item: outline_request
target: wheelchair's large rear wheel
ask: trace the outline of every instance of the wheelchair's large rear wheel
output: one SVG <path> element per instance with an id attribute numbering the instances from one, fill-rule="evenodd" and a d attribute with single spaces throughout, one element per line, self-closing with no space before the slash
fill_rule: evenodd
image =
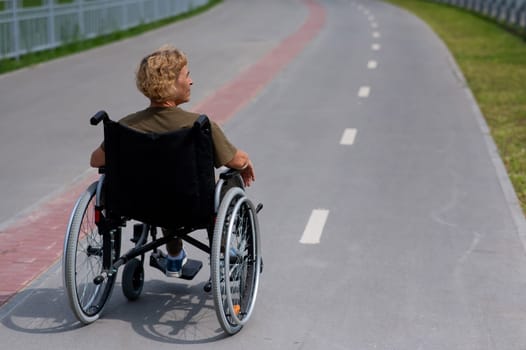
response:
<path id="1" fill-rule="evenodd" d="M 227 192 L 222 201 L 218 212 L 212 244 L 211 263 L 212 288 L 216 313 L 223 330 L 229 334 L 234 334 L 238 332 L 251 316 L 255 302 L 258 288 L 261 264 L 259 234 L 259 230 L 256 210 L 251 202 L 245 195 L 244 191 L 239 188 L 232 188 Z"/>
<path id="2" fill-rule="evenodd" d="M 94 282 L 95 277 L 100 276 L 103 272 L 103 263 L 104 251 L 110 250 L 110 254 L 112 261 L 120 254 L 120 244 L 121 239 L 119 230 L 114 230 L 106 240 L 99 234 L 95 220 L 95 205 L 97 182 L 95 182 L 82 194 L 72 212 L 68 226 L 64 243 L 63 264 L 64 284 L 71 308 L 78 320 L 85 324 L 91 323 L 98 318 L 111 294 L 115 283 L 116 273 L 106 278 L 98 284 Z"/>

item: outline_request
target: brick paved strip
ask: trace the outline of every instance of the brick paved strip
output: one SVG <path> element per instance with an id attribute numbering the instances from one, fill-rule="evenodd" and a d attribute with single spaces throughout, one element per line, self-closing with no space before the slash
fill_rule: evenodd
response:
<path id="1" fill-rule="evenodd" d="M 4 304 L 19 291 L 44 272 L 61 257 L 63 240 L 71 211 L 75 202 L 80 195 L 97 177 L 93 174 L 77 182 L 63 191 L 60 195 L 38 207 L 35 211 L 6 228 L 0 231 L 0 284 L 0 305 Z"/>

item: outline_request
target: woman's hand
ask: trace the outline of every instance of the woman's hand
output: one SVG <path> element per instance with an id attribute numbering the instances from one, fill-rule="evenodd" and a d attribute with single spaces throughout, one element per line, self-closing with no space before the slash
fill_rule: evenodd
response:
<path id="1" fill-rule="evenodd" d="M 251 185 L 254 180 L 255 182 L 255 173 L 254 168 L 252 163 L 249 159 L 247 165 L 244 169 L 240 169 L 240 173 L 245 185 L 247 187 Z"/>
<path id="2" fill-rule="evenodd" d="M 248 154 L 245 152 L 238 149 L 235 155 L 232 160 L 225 164 L 228 167 L 239 171 L 244 182 L 247 187 L 250 186 L 253 181 L 255 181 L 255 173 L 253 165 L 249 158 Z"/>

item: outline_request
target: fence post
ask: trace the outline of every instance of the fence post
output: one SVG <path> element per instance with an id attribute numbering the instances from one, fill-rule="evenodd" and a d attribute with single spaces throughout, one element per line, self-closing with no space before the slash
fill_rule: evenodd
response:
<path id="1" fill-rule="evenodd" d="M 121 27 L 126 27 L 128 23 L 128 17 L 127 15 L 129 3 L 131 1 L 127 0 L 122 2 L 122 24 L 120 29 L 122 30 L 123 28 Z"/>
<path id="2" fill-rule="evenodd" d="M 12 18 L 12 28 L 13 34 L 12 41 L 13 39 L 14 57 L 18 60 L 19 60 L 20 54 L 20 45 L 19 41 L 20 41 L 19 27 L 17 11 L 18 3 L 17 5 L 18 0 L 7 0 L 7 2 L 11 4 Z"/>
<path id="3" fill-rule="evenodd" d="M 77 4 L 78 25 L 78 38 L 75 38 L 75 40 L 82 40 L 85 38 L 84 17 L 84 9 L 82 4 L 82 0 L 75 0 Z"/>
<path id="4" fill-rule="evenodd" d="M 55 36 L 55 27 L 54 6 L 54 0 L 47 0 L 46 3 L 47 3 L 48 11 L 48 46 L 54 47 L 56 45 Z"/>

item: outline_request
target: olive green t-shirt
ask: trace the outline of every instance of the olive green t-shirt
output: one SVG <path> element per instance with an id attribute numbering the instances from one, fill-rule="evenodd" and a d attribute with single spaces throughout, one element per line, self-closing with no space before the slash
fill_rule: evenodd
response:
<path id="1" fill-rule="evenodd" d="M 178 107 L 149 107 L 144 110 L 131 114 L 121 119 L 119 123 L 139 131 L 157 133 L 161 133 L 173 131 L 183 128 L 191 128 L 199 116 L 199 114 L 188 112 Z M 229 141 L 219 126 L 210 119 L 211 124 L 212 138 L 214 149 L 214 164 L 217 169 L 232 160 L 237 150 Z"/>

